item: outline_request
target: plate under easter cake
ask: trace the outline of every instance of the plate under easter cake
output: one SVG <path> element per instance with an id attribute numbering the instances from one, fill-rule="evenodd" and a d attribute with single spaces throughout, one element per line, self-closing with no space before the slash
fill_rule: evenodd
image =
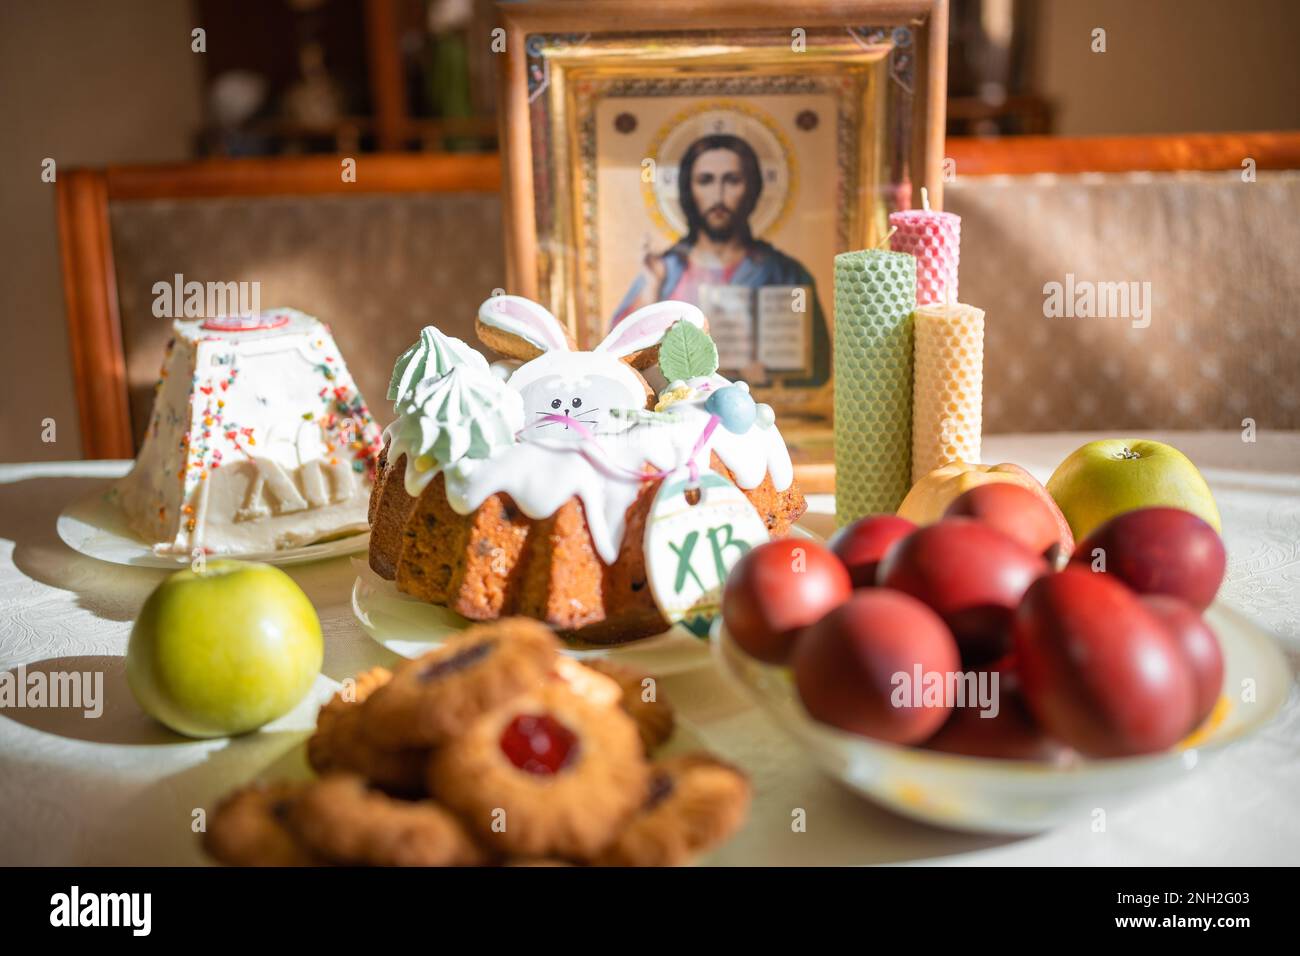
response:
<path id="1" fill-rule="evenodd" d="M 135 533 L 161 554 L 242 554 L 284 551 L 363 530 L 381 435 L 327 327 L 314 318 L 292 309 L 276 309 L 254 315 L 176 321 L 163 363 L 150 421 L 134 468 L 116 485 L 116 499 Z"/>
<path id="2" fill-rule="evenodd" d="M 663 632 L 675 621 L 705 620 L 727 569 L 755 539 L 784 535 L 805 509 L 788 452 L 769 407 L 754 404 L 745 386 L 716 375 L 716 353 L 698 308 L 681 302 L 657 303 L 624 318 L 592 352 L 577 351 L 562 325 L 541 306 L 516 296 L 497 296 L 483 303 L 477 325 L 479 338 L 508 359 L 492 365 L 475 349 L 430 327 L 397 362 L 389 394 L 397 416 L 386 432 L 370 508 L 370 567 L 405 593 L 480 621 L 518 613 L 538 618 L 579 643 L 615 643 Z M 671 384 L 656 396 L 637 369 L 658 363 Z M 705 505 L 724 517 L 711 526 L 699 524 Z"/>

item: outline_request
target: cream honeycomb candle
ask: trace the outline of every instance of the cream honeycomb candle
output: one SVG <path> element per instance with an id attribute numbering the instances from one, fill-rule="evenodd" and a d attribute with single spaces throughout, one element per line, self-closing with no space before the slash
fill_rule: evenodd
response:
<path id="1" fill-rule="evenodd" d="M 835 256 L 834 393 L 834 426 L 837 524 L 844 525 L 871 513 L 894 513 L 910 487 L 912 403 L 912 313 L 915 309 L 916 261 L 911 255 L 884 250 L 870 249 Z"/>
<path id="2" fill-rule="evenodd" d="M 919 306 L 913 314 L 914 357 L 913 361 L 912 444 L 911 478 L 913 482 L 949 461 L 979 462 L 981 454 L 984 311 L 972 306 L 956 303 Z"/>

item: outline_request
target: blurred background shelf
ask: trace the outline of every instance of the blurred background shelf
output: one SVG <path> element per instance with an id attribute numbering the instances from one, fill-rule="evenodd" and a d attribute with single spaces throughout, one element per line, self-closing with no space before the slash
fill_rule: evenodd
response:
<path id="1" fill-rule="evenodd" d="M 487 39 L 495 13 L 489 0 L 196 0 L 197 19 L 206 31 L 206 51 L 202 61 L 205 122 L 195 145 L 200 156 L 234 156 L 373 151 L 482 151 L 496 148 L 494 63 Z"/>
<path id="2" fill-rule="evenodd" d="M 206 118 L 195 144 L 200 156 L 235 156 L 372 151 L 476 151 L 496 148 L 495 74 L 488 37 L 496 15 L 490 0 L 196 0 L 198 20 L 207 32 L 202 78 Z M 1053 133 L 1053 102 L 1038 89 L 1041 15 L 1030 0 L 954 0 L 951 11 L 948 134 L 980 136 Z"/>
<path id="3" fill-rule="evenodd" d="M 31 412 L 0 418 L 0 460 L 62 459 L 130 447 L 123 381 L 143 390 L 153 381 L 160 342 L 135 338 L 130 315 L 148 315 L 150 283 L 173 273 L 264 280 L 266 296 L 316 309 L 336 322 L 347 349 L 373 354 L 374 391 L 414 323 L 462 321 L 483 292 L 504 285 L 492 0 L 44 0 L 0 5 L 0 170 L 6 214 L 0 222 L 0 305 L 8 345 L 0 369 L 11 394 L 32 396 Z M 1212 403 L 1202 417 L 1229 424 L 1243 407 L 1278 423 L 1295 421 L 1297 399 L 1287 383 L 1270 390 L 1262 364 L 1288 355 L 1264 344 L 1268 334 L 1295 337 L 1288 303 L 1299 293 L 1293 250 L 1300 142 L 1300 60 L 1294 53 L 1300 10 L 1294 0 L 1089 0 L 950 0 L 947 156 L 956 168 L 945 202 L 966 217 L 970 243 L 999 254 L 972 256 L 963 282 L 1001 317 L 986 356 L 1014 361 L 1006 395 L 990 388 L 985 427 L 1030 432 L 1061 411 L 1033 394 L 1034 377 L 1067 360 L 1066 352 L 1028 362 L 1044 278 L 1070 272 L 1157 280 L 1168 334 L 1204 327 L 1222 349 L 1217 365 L 1173 339 L 1167 359 L 1170 401 Z M 1119 326 L 1076 346 L 1078 360 L 1141 376 L 1144 353 L 1115 340 Z M 113 430 L 99 435 L 77 405 L 96 406 L 93 381 L 114 381 Z M 1078 428 L 1123 423 L 1101 403 L 1089 414 L 1080 401 Z M 340 157 L 357 157 L 359 181 L 346 186 L 338 176 Z M 1192 278 L 1209 273 L 1224 279 L 1191 299 Z M 70 329 L 99 329 L 104 337 L 73 347 Z M 1240 172 L 1253 159 L 1261 180 L 1243 191 Z M 1179 254 L 1161 255 L 1153 237 L 1166 233 Z M 1209 387 L 1211 373 L 1233 386 L 1226 398 Z M 1093 52 L 1092 33 L 1106 29 L 1107 52 Z M 80 349 L 88 369 L 74 371 L 67 357 Z M 1041 174 L 1078 178 L 1048 187 Z M 631 26 L 645 0 L 628 0 Z M 45 422 L 57 422 L 57 441 L 44 438 Z M 203 52 L 191 45 L 195 29 L 203 29 Z"/>

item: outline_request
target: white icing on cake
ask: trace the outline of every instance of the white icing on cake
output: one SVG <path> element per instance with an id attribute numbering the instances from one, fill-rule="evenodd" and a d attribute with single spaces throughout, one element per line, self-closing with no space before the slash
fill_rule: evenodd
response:
<path id="1" fill-rule="evenodd" d="M 326 326 L 297 310 L 280 309 L 261 314 L 254 329 L 232 322 L 175 321 L 173 338 L 165 355 L 149 427 L 132 471 L 116 485 L 117 498 L 134 530 L 159 552 L 190 554 L 196 551 L 237 554 L 299 547 L 332 536 L 365 530 L 368 495 L 381 436 Z"/>
<path id="2" fill-rule="evenodd" d="M 507 493 L 524 514 L 533 519 L 548 518 L 575 495 L 581 501 L 596 550 L 604 564 L 613 564 L 617 559 L 625 531 L 626 512 L 639 494 L 643 479 L 637 477 L 647 464 L 657 471 L 686 467 L 710 417 L 698 402 L 685 401 L 672 406 L 676 421 L 638 424 L 618 434 L 599 436 L 598 445 L 535 438 L 514 444 L 483 460 L 464 459 L 444 472 L 448 501 L 455 512 L 468 516 L 494 494 Z M 702 472 L 708 469 L 711 451 L 717 453 L 743 490 L 758 487 L 770 472 L 777 491 L 791 487 L 794 467 L 778 429 L 753 429 L 739 436 L 717 426 L 693 457 Z"/>
<path id="3" fill-rule="evenodd" d="M 487 369 L 479 353 L 461 354 L 444 343 L 451 341 L 433 329 L 400 358 L 392 381 L 414 399 L 398 405 L 398 419 L 386 432 L 389 462 L 406 458 L 405 488 L 414 497 L 424 492 L 434 475 L 443 473 L 448 503 L 458 514 L 469 515 L 495 494 L 508 494 L 528 518 L 547 519 L 573 497 L 581 500 L 596 552 L 607 565 L 616 562 L 625 532 L 626 513 L 648 480 L 694 463 L 702 474 L 715 451 L 743 490 L 757 488 L 769 474 L 778 492 L 791 487 L 794 469 L 784 441 L 775 427 L 752 427 L 740 434 L 717 426 L 704 406 L 711 393 L 732 384 L 717 374 L 702 375 L 674 389 L 662 416 L 645 410 L 649 390 L 643 378 L 620 358 L 658 345 L 677 322 L 703 327 L 705 317 L 695 306 L 670 300 L 644 307 L 621 322 L 593 352 L 571 351 L 559 322 L 544 306 L 516 296 L 500 295 L 481 304 L 478 321 L 543 353 L 512 369 L 502 385 L 502 364 Z"/>

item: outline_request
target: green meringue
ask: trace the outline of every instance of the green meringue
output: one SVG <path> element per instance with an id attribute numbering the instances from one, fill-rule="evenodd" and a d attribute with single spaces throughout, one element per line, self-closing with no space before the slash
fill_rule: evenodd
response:
<path id="1" fill-rule="evenodd" d="M 415 388 L 426 379 L 437 379 L 456 367 L 465 366 L 484 371 L 488 371 L 488 364 L 484 356 L 461 340 L 446 335 L 433 326 L 426 326 L 420 333 L 420 338 L 396 360 L 386 397 L 397 405 L 407 400 Z"/>
<path id="2" fill-rule="evenodd" d="M 492 374 L 485 363 L 482 368 L 469 364 L 454 365 L 438 378 L 423 378 L 409 391 L 405 400 L 399 403 L 397 419 L 389 426 L 386 436 L 391 442 L 388 454 L 390 461 L 405 453 L 407 459 L 405 481 L 408 492 L 415 497 L 438 472 L 465 458 L 480 459 L 491 457 L 495 451 L 514 444 L 516 434 L 524 427 L 524 409 L 521 395 Z"/>

